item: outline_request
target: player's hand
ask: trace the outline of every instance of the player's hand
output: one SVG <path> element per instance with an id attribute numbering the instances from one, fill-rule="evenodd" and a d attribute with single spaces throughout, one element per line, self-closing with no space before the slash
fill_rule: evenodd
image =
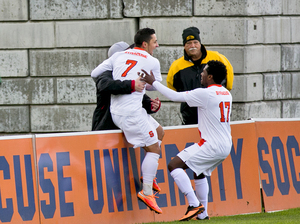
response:
<path id="1" fill-rule="evenodd" d="M 144 90 L 146 83 L 144 80 L 143 82 L 141 77 L 138 77 L 135 81 L 135 91 L 140 92 L 142 92 Z"/>
<path id="2" fill-rule="evenodd" d="M 141 81 L 142 80 L 151 85 L 152 85 L 152 84 L 155 80 L 155 78 L 152 72 L 152 69 L 150 72 L 151 75 L 149 75 L 146 71 L 142 69 L 141 71 L 143 72 L 140 76 L 142 77 Z"/>
<path id="3" fill-rule="evenodd" d="M 160 109 L 161 104 L 161 100 L 160 102 L 159 98 L 155 98 L 157 99 L 151 99 L 151 111 L 156 112 Z"/>

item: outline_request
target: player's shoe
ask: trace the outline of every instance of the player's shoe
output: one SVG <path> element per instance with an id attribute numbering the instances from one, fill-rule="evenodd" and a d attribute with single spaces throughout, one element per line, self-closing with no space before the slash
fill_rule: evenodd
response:
<path id="1" fill-rule="evenodd" d="M 156 196 L 152 194 L 153 195 L 147 195 L 149 196 L 144 195 L 143 190 L 139 192 L 137 196 L 139 200 L 140 200 L 146 204 L 150 209 L 151 210 L 152 210 L 159 214 L 162 214 L 162 211 L 158 205 L 157 206 L 156 200 L 157 196 Z"/>
<path id="2" fill-rule="evenodd" d="M 156 180 L 158 178 L 154 178 L 153 181 L 153 190 L 159 192 L 161 191 L 161 189 L 158 184 Z M 141 177 L 140 180 L 143 184 L 143 177 Z"/>
<path id="3" fill-rule="evenodd" d="M 196 220 L 210 220 L 210 217 L 208 216 L 204 217 L 206 218 L 201 219 L 197 217 L 196 216 Z"/>
<path id="4" fill-rule="evenodd" d="M 201 204 L 197 207 L 192 206 L 188 206 L 187 210 L 184 216 L 179 219 L 179 221 L 187 221 L 191 219 L 195 216 L 201 213 L 205 210 L 203 205 L 200 203 Z"/>

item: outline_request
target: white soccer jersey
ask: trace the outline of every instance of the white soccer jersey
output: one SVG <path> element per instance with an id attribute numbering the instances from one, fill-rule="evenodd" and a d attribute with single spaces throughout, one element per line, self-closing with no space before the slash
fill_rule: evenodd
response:
<path id="1" fill-rule="evenodd" d="M 125 51 L 116 53 L 99 65 L 92 73 L 92 77 L 96 77 L 104 72 L 108 70 L 113 71 L 113 76 L 114 80 L 134 80 L 138 78 L 138 73 L 143 69 L 149 73 L 152 70 L 156 80 L 160 82 L 162 79 L 160 69 L 160 65 L 159 61 L 144 50 L 140 48 L 135 48 L 133 49 L 129 49 Z M 121 115 L 133 115 L 142 109 L 142 101 L 145 90 L 142 92 L 134 92 L 130 94 L 118 95 L 111 95 L 111 105 L 110 109 L 112 114 Z"/>
<path id="2" fill-rule="evenodd" d="M 198 128 L 200 132 L 201 138 L 205 140 L 211 144 L 215 148 L 219 148 L 231 146 L 232 142 L 231 137 L 230 118 L 232 106 L 232 97 L 230 93 L 227 89 L 220 85 L 211 85 L 207 88 L 198 88 L 194 90 L 189 91 L 184 94 L 184 98 L 190 107 L 198 107 Z"/>

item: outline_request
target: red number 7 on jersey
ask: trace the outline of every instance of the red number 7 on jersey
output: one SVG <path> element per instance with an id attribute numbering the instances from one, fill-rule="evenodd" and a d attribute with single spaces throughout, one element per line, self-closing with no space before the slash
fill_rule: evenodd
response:
<path id="1" fill-rule="evenodd" d="M 124 77 L 125 77 L 130 70 L 137 64 L 137 61 L 133 60 L 129 60 L 129 58 L 126 62 L 126 64 L 129 64 L 129 67 L 125 70 L 121 76 Z"/>
<path id="2" fill-rule="evenodd" d="M 224 121 L 228 122 L 229 120 L 230 108 L 231 110 L 230 106 L 230 102 L 220 102 L 219 106 L 221 115 L 220 122 L 226 122 Z M 224 113 L 224 112 L 227 107 L 227 114 Z"/>

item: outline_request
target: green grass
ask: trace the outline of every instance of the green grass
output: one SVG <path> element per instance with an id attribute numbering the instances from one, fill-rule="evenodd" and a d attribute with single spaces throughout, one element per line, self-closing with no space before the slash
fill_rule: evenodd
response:
<path id="1" fill-rule="evenodd" d="M 292 209 L 281 211 L 269 213 L 260 213 L 243 215 L 229 216 L 217 217 L 213 217 L 212 216 L 210 220 L 201 221 L 195 220 L 191 220 L 187 222 L 181 222 L 177 221 L 169 222 L 155 222 L 151 224 L 157 223 L 166 224 L 188 223 L 191 224 L 201 223 L 214 224 L 212 223 L 233 224 L 239 224 L 243 223 L 252 224 L 272 224 L 276 223 L 280 224 L 291 223 L 300 223 L 300 208 L 295 208 L 297 209 Z"/>

